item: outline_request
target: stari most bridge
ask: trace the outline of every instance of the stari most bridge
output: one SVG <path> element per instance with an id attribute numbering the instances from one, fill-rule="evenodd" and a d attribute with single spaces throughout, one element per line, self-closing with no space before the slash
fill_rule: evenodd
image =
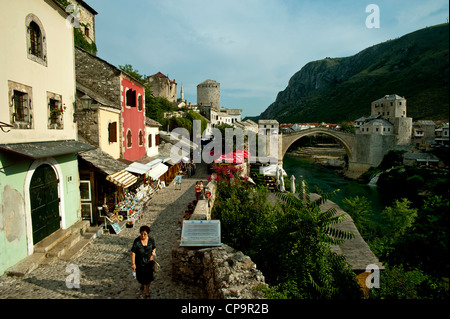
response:
<path id="1" fill-rule="evenodd" d="M 394 148 L 397 142 L 395 134 L 384 134 L 381 132 L 370 134 L 360 132 L 355 134 L 322 127 L 315 128 L 307 129 L 296 132 L 285 134 L 280 134 L 278 141 L 278 163 L 282 166 L 283 158 L 291 145 L 296 141 L 306 136 L 321 134 L 333 137 L 337 142 L 343 146 L 348 156 L 348 166 L 345 173 L 346 177 L 357 178 L 372 167 L 377 167 L 381 162 L 388 151 Z"/>
<path id="2" fill-rule="evenodd" d="M 279 157 L 282 160 L 287 151 L 292 144 L 303 137 L 313 135 L 321 134 L 330 136 L 337 140 L 338 143 L 344 147 L 349 158 L 349 161 L 351 161 L 353 157 L 353 152 L 355 145 L 355 134 L 338 131 L 331 129 L 320 127 L 315 128 L 307 129 L 296 132 L 285 134 L 282 135 L 282 140 L 281 147 Z"/>
<path id="3" fill-rule="evenodd" d="M 384 156 L 393 146 L 395 142 L 394 135 L 387 136 L 372 134 L 355 134 L 322 127 L 307 129 L 291 133 L 279 135 L 278 152 L 278 163 L 282 166 L 284 156 L 291 145 L 296 141 L 306 136 L 321 134 L 333 137 L 345 150 L 348 156 L 348 166 L 345 171 L 345 175 L 350 178 L 357 178 L 372 167 L 378 166 L 381 162 Z"/>

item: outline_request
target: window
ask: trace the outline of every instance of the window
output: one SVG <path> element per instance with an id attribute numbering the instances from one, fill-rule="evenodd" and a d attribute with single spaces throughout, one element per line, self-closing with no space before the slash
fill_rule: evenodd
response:
<path id="1" fill-rule="evenodd" d="M 10 123 L 14 128 L 19 129 L 29 129 L 33 128 L 33 121 L 32 98 L 32 91 L 31 87 L 14 82 L 8 80 L 9 102 L 9 107 Z"/>
<path id="2" fill-rule="evenodd" d="M 152 134 L 149 134 L 148 137 L 148 147 L 151 148 L 152 146 Z"/>
<path id="3" fill-rule="evenodd" d="M 47 102 L 48 108 L 47 112 L 48 120 L 48 128 L 51 129 L 63 129 L 63 119 L 64 109 L 62 103 L 62 96 L 58 94 L 47 92 Z"/>
<path id="4" fill-rule="evenodd" d="M 29 49 L 30 53 L 40 58 L 42 58 L 42 37 L 40 29 L 38 25 L 33 21 L 32 21 L 29 26 L 30 39 L 31 45 Z"/>
<path id="5" fill-rule="evenodd" d="M 108 139 L 109 143 L 112 143 L 117 142 L 117 122 L 113 122 L 108 124 Z"/>
<path id="6" fill-rule="evenodd" d="M 126 92 L 126 106 L 135 107 L 136 107 L 136 91 L 132 90 L 133 89 L 128 89 Z"/>
<path id="7" fill-rule="evenodd" d="M 131 130 L 128 130 L 127 135 L 127 148 L 131 148 L 132 146 L 132 135 Z"/>
<path id="8" fill-rule="evenodd" d="M 158 133 L 155 137 L 155 146 L 159 146 L 160 144 L 160 136 Z"/>
<path id="9" fill-rule="evenodd" d="M 27 45 L 27 57 L 32 60 L 42 65 L 47 66 L 47 54 L 46 37 L 44 28 L 38 17 L 33 14 L 29 14 L 26 18 L 25 22 L 27 31 L 26 35 Z"/>
<path id="10" fill-rule="evenodd" d="M 89 29 L 86 25 L 85 28 L 85 33 L 84 31 L 85 37 L 89 38 Z"/>
<path id="11" fill-rule="evenodd" d="M 26 93 L 15 90 L 14 89 L 13 99 L 14 111 L 14 115 L 13 115 L 15 123 L 16 122 L 29 122 L 30 118 L 29 117 L 28 96 Z"/>
<path id="12" fill-rule="evenodd" d="M 143 146 L 143 138 L 144 138 L 142 130 L 139 130 L 138 140 L 139 146 Z"/>

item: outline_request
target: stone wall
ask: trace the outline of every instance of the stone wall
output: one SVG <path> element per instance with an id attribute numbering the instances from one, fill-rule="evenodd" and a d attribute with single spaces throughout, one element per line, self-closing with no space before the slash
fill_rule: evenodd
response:
<path id="1" fill-rule="evenodd" d="M 201 287 L 205 289 L 209 299 L 264 299 L 263 293 L 255 289 L 259 286 L 266 286 L 263 274 L 256 268 L 256 264 L 250 258 L 241 252 L 223 244 L 221 247 L 209 248 L 196 248 L 179 247 L 172 250 L 172 280 Z"/>
<path id="2" fill-rule="evenodd" d="M 259 299 L 264 298 L 263 294 L 254 289 L 261 285 L 266 285 L 263 274 L 258 270 L 250 257 L 224 244 L 220 247 L 208 248 L 178 247 L 172 249 L 172 280 L 177 281 L 204 288 L 211 299 L 229 299 L 233 298 L 246 299 Z M 210 182 L 206 187 L 211 193 L 211 197 L 198 202 L 191 219 L 196 220 L 211 220 L 211 211 L 214 206 L 216 185 Z"/>
<path id="3" fill-rule="evenodd" d="M 100 143 L 99 138 L 98 115 L 98 109 L 93 108 L 89 110 L 85 110 L 75 113 L 75 117 L 78 127 L 78 134 L 84 138 L 89 143 L 98 147 Z"/>

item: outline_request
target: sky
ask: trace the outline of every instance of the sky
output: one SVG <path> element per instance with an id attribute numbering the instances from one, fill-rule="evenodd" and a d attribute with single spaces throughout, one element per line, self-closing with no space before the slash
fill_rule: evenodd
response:
<path id="1" fill-rule="evenodd" d="M 182 84 L 185 98 L 195 105 L 197 100 L 197 85 L 209 78 L 220 83 L 221 107 L 242 109 L 242 116 L 257 116 L 276 100 L 277 94 L 286 88 L 291 77 L 307 63 L 329 57 L 333 58 L 351 56 L 368 47 L 396 38 L 425 27 L 448 22 L 449 12 L 448 0 L 290 0 L 84 0 L 98 12 L 95 23 L 97 56 L 116 66 L 130 64 L 142 74 L 148 76 L 161 72 L 178 83 L 178 98 Z"/>

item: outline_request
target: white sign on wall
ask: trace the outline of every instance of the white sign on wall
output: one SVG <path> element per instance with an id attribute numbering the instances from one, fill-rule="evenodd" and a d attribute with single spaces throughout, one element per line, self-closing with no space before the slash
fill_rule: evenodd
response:
<path id="1" fill-rule="evenodd" d="M 180 246 L 221 246 L 220 220 L 184 220 L 183 223 Z"/>

